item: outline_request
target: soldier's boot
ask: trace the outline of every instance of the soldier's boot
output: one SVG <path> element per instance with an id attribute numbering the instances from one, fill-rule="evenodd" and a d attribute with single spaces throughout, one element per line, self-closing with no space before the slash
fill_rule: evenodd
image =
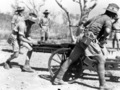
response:
<path id="1" fill-rule="evenodd" d="M 111 87 L 107 87 L 106 85 L 105 74 L 105 70 L 101 68 L 101 69 L 99 72 L 98 70 L 99 74 L 100 79 L 99 77 L 100 86 L 99 90 L 112 90 L 112 88 Z M 110 72 L 106 72 L 106 75 L 110 75 L 111 77 L 111 73 Z"/>
<path id="2" fill-rule="evenodd" d="M 45 37 L 45 41 L 49 40 L 48 39 L 48 37 Z"/>
<path id="3" fill-rule="evenodd" d="M 26 72 L 34 72 L 34 71 L 30 66 L 26 65 L 23 67 L 23 71 Z"/>
<path id="4" fill-rule="evenodd" d="M 55 79 L 53 83 L 55 85 L 67 85 L 69 83 L 62 80 L 63 79 L 56 78 Z"/>
<path id="5" fill-rule="evenodd" d="M 41 40 L 41 42 L 45 42 L 45 39 L 42 35 Z"/>
<path id="6" fill-rule="evenodd" d="M 61 67 L 58 73 L 57 74 L 57 75 L 53 82 L 54 85 L 65 85 L 69 83 L 62 80 L 65 73 L 72 62 L 69 61 L 71 60 L 66 60 Z"/>
<path id="7" fill-rule="evenodd" d="M 30 67 L 29 62 L 30 61 L 26 60 L 25 65 L 23 67 L 23 71 L 26 72 L 34 72 L 34 70 Z"/>

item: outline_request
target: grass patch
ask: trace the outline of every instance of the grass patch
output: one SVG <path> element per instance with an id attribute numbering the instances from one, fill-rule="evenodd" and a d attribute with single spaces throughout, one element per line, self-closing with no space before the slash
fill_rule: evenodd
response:
<path id="1" fill-rule="evenodd" d="M 0 40 L 7 39 L 8 39 L 9 35 L 10 37 L 11 31 L 12 30 L 0 30 Z"/>

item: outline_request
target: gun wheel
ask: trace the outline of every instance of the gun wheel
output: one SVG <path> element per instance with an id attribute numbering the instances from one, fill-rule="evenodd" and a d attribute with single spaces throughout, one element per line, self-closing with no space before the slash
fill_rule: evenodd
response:
<path id="1" fill-rule="evenodd" d="M 48 66 L 50 74 L 52 77 L 56 77 L 55 76 L 60 68 L 61 66 L 65 61 L 69 55 L 71 51 L 71 49 L 67 48 L 62 48 L 60 49 L 59 49 L 52 53 L 52 54 L 49 59 Z M 63 80 L 70 83 L 74 81 L 79 78 L 82 74 L 83 70 L 82 67 L 83 63 L 82 65 L 82 60 L 78 59 L 80 60 L 78 60 L 72 64 L 70 66 L 64 75 Z"/>

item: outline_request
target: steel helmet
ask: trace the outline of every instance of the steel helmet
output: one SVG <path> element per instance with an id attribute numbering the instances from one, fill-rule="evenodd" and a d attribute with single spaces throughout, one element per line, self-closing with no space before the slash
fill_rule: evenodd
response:
<path id="1" fill-rule="evenodd" d="M 118 13 L 119 7 L 118 5 L 114 3 L 110 3 L 107 8 L 106 10 L 116 14 Z"/>
<path id="2" fill-rule="evenodd" d="M 19 4 L 16 9 L 16 11 L 24 11 L 25 10 L 25 6 L 23 4 Z"/>
<path id="3" fill-rule="evenodd" d="M 46 10 L 42 13 L 44 14 L 48 14 L 51 13 L 47 10 Z"/>

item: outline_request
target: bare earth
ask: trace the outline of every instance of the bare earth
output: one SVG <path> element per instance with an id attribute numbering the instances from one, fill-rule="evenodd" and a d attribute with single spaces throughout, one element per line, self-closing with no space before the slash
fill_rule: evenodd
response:
<path id="1" fill-rule="evenodd" d="M 91 71 L 87 70 L 84 71 L 85 75 L 84 74 L 84 78 L 79 78 L 75 83 L 66 85 L 52 85 L 50 81 L 51 79 L 48 69 L 48 61 L 51 54 L 45 53 L 38 53 L 34 52 L 31 59 L 31 65 L 35 70 L 35 72 L 33 73 L 23 72 L 21 71 L 21 67 L 23 66 L 25 61 L 25 57 L 24 55 L 20 55 L 17 59 L 13 60 L 12 67 L 10 70 L 7 70 L 3 68 L 3 62 L 5 62 L 8 57 L 12 54 L 10 51 L 12 47 L 10 45 L 6 44 L 5 45 L 5 41 L 2 41 L 0 45 L 0 79 L 0 90 L 98 90 L 99 84 L 98 80 L 98 76 L 97 76 L 96 72 Z M 120 90 L 120 82 L 113 82 L 109 80 L 109 77 L 106 77 L 107 81 L 107 85 L 110 87 L 113 87 L 113 90 Z M 112 73 L 114 73 L 119 76 L 120 75 L 120 71 L 115 71 Z M 25 50 L 26 49 L 23 49 L 23 53 Z"/>

